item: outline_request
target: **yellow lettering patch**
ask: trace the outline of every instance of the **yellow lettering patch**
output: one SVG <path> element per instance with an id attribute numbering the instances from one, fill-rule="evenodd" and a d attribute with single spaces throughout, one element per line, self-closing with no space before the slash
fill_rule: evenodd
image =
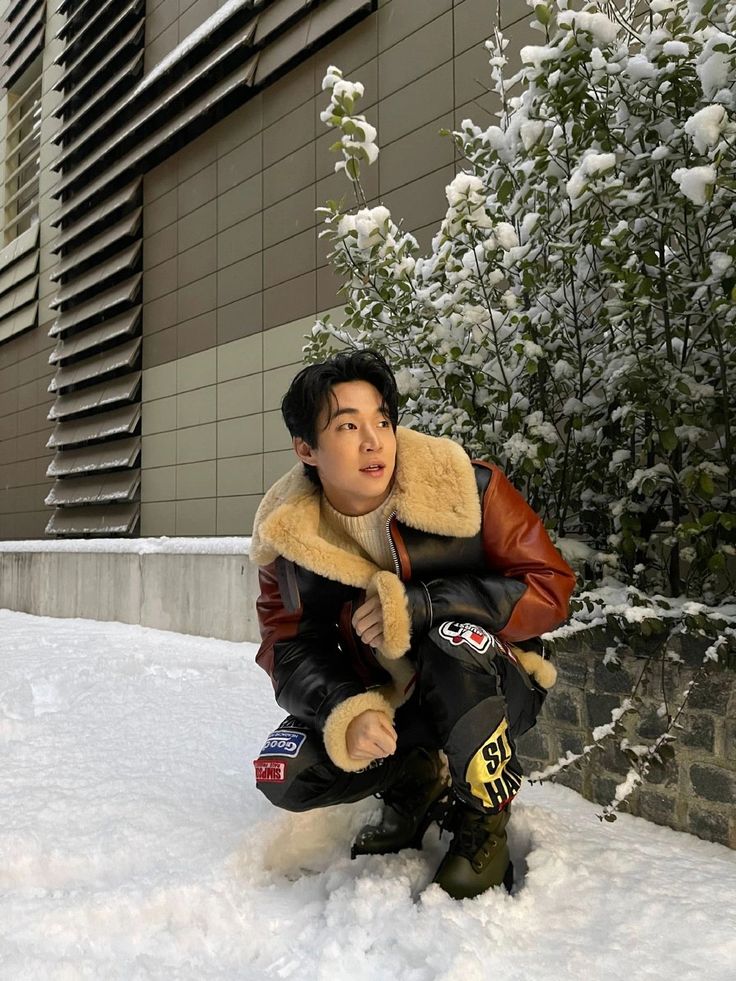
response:
<path id="1" fill-rule="evenodd" d="M 488 808 L 497 808 L 516 794 L 521 783 L 521 775 L 508 768 L 512 753 L 507 733 L 508 723 L 505 717 L 489 738 L 472 757 L 466 771 L 466 779 L 470 786 L 472 794 L 476 797 Z"/>

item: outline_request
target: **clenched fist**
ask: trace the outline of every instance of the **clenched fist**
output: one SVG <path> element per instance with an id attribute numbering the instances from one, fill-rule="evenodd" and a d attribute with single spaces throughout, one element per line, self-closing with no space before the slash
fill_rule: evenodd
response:
<path id="1" fill-rule="evenodd" d="M 384 641 L 384 629 L 382 608 L 378 595 L 373 595 L 356 610 L 352 619 L 353 628 L 364 643 L 372 647 L 380 649 Z"/>
<path id="2" fill-rule="evenodd" d="M 397 734 L 389 718 L 384 712 L 375 710 L 368 710 L 355 717 L 347 727 L 346 736 L 346 746 L 349 756 L 357 760 L 364 760 L 368 762 L 391 755 L 395 752 L 397 743 Z"/>

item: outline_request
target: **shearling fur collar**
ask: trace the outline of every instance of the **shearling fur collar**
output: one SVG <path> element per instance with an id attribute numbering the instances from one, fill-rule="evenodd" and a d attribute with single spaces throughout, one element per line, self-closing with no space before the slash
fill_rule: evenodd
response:
<path id="1" fill-rule="evenodd" d="M 473 467 L 464 450 L 449 439 L 432 437 L 403 427 L 397 427 L 397 460 L 395 478 L 395 507 L 398 520 L 413 528 L 430 533 L 455 537 L 471 537 L 480 531 L 481 513 Z M 256 515 L 250 553 L 251 560 L 260 565 L 267 565 L 280 555 L 322 576 L 364 589 L 377 571 L 377 565 L 356 552 L 354 543 L 348 538 L 328 540 L 320 533 L 320 490 L 304 476 L 302 464 L 298 464 L 272 486 L 263 499 Z"/>

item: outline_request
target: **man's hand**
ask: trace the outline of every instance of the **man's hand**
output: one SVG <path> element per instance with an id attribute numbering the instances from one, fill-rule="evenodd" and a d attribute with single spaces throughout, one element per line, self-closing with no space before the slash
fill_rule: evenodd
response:
<path id="1" fill-rule="evenodd" d="M 397 743 L 397 734 L 389 718 L 384 712 L 375 710 L 368 710 L 355 717 L 347 727 L 346 736 L 346 746 L 348 755 L 354 759 L 368 762 L 391 755 L 395 752 Z"/>
<path id="2" fill-rule="evenodd" d="M 365 644 L 379 649 L 383 646 L 384 635 L 383 615 L 380 600 L 377 594 L 372 596 L 361 606 L 355 612 L 352 619 L 352 625 L 358 635 Z"/>

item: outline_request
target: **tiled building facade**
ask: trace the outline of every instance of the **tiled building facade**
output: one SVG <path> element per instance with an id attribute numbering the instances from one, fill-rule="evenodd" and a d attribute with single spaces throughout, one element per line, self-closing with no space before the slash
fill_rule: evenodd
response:
<path id="1" fill-rule="evenodd" d="M 338 307 L 337 286 L 318 235 L 315 207 L 350 191 L 328 148 L 335 138 L 318 119 L 328 99 L 319 87 L 327 65 L 334 64 L 366 87 L 361 109 L 378 128 L 379 160 L 364 175 L 369 199 L 382 201 L 426 244 L 444 211 L 444 188 L 456 171 L 452 142 L 437 133 L 469 116 L 487 126 L 495 110 L 483 42 L 495 25 L 497 0 L 218 0 L 153 0 L 124 3 L 75 0 L 6 3 L 6 90 L 0 106 L 0 133 L 5 141 L 5 246 L 0 252 L 0 539 L 80 535 L 248 535 L 261 494 L 293 461 L 277 405 L 300 362 L 302 338 L 317 314 Z M 12 108 L 35 67 L 42 81 L 33 118 L 39 147 L 37 216 L 20 232 L 18 162 L 9 155 L 20 132 Z M 501 21 L 512 41 L 527 35 L 529 9 L 523 0 L 502 0 Z"/>

